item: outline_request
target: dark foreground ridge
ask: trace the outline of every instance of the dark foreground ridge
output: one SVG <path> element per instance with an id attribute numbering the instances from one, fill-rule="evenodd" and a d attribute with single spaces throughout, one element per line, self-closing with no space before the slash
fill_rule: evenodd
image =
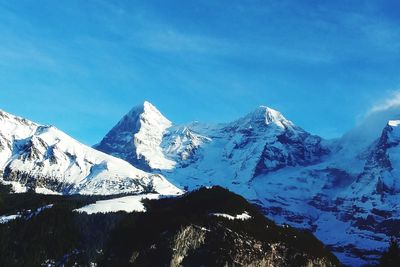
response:
<path id="1" fill-rule="evenodd" d="M 34 194 L 19 194 L 17 199 L 14 194 L 0 193 L 0 215 L 15 213 L 16 209 L 21 211 L 24 204 L 29 205 L 29 209 L 34 210 L 44 205 L 53 204 L 50 208 L 44 209 L 34 216 L 25 216 L 0 225 L 0 266 L 39 266 L 45 264 L 51 266 L 70 265 L 88 266 L 92 263 L 102 266 L 339 266 L 338 260 L 310 233 L 297 230 L 287 226 L 279 226 L 267 219 L 252 205 L 243 198 L 220 187 L 203 188 L 180 197 L 145 201 L 146 213 L 114 213 L 90 215 L 73 212 L 74 209 L 95 201 L 95 197 L 63 196 L 50 196 Z M 230 215 L 236 219 L 224 217 L 220 214 Z"/>

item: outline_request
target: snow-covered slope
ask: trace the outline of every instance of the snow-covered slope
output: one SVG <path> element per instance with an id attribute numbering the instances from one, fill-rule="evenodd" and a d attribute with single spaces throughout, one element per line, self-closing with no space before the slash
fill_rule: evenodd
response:
<path id="1" fill-rule="evenodd" d="M 192 189 L 205 185 L 222 185 L 262 206 L 267 215 L 282 223 L 287 223 L 314 231 L 317 237 L 329 245 L 346 264 L 359 265 L 374 258 L 383 249 L 390 234 L 397 229 L 395 225 L 400 222 L 400 215 L 393 211 L 397 210 L 399 184 L 397 180 L 400 168 L 397 162 L 400 158 L 397 148 L 398 136 L 397 131 L 398 123 L 392 120 L 385 128 L 380 138 L 379 135 L 388 119 L 396 119 L 397 111 L 393 110 L 372 114 L 356 128 L 338 140 L 326 141 L 305 131 L 284 117 L 281 113 L 265 106 L 261 106 L 244 117 L 230 123 L 212 125 L 197 123 L 182 125 L 165 124 L 165 117 L 161 115 L 152 122 L 152 126 L 163 131 L 157 131 L 157 141 L 146 147 L 158 156 L 152 159 L 173 163 L 153 168 L 148 164 L 149 168 L 164 175 L 176 184 Z M 139 159 L 137 145 L 125 141 L 124 134 L 120 134 L 117 125 L 103 141 L 108 140 L 109 147 L 127 149 L 135 158 L 132 162 Z M 119 125 L 132 136 L 141 130 L 141 124 L 135 123 L 138 128 L 130 128 L 126 122 L 123 126 Z M 125 153 L 115 153 L 111 153 L 127 160 Z M 376 228 L 366 226 L 374 218 Z M 338 234 L 332 234 L 332 229 L 337 229 Z M 147 158 L 146 162 L 151 162 L 152 158 Z"/>
<path id="2" fill-rule="evenodd" d="M 161 196 L 159 194 L 149 193 L 151 194 L 146 194 L 127 196 L 105 200 L 97 201 L 96 203 L 90 204 L 81 208 L 74 210 L 77 212 L 90 214 L 101 213 L 109 213 L 122 211 L 129 212 L 145 212 L 146 209 L 142 201 L 146 199 L 157 199 Z"/>
<path id="3" fill-rule="evenodd" d="M 140 193 L 153 191 L 163 194 L 172 194 L 180 191 L 160 175 L 147 173 L 134 167 L 126 161 L 113 157 L 82 144 L 52 126 L 43 126 L 1 111 L 0 116 L 0 172 L 3 182 L 12 184 L 16 189 L 23 190 L 32 189 L 39 192 L 71 194 L 77 193 L 82 194 L 103 194 Z"/>

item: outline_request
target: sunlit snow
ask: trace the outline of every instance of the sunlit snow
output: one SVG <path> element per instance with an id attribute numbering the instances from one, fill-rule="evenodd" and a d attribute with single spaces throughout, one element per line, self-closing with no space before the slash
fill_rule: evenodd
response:
<path id="1" fill-rule="evenodd" d="M 89 214 L 100 213 L 106 213 L 123 211 L 128 212 L 145 212 L 146 210 L 142 202 L 143 199 L 157 199 L 161 196 L 158 194 L 146 194 L 142 195 L 128 196 L 123 197 L 106 200 L 98 201 L 96 203 L 85 206 L 81 208 L 75 210 L 75 211 Z"/>
<path id="2" fill-rule="evenodd" d="M 221 213 L 215 213 L 209 214 L 213 216 L 226 218 L 230 220 L 248 220 L 252 218 L 247 212 L 242 212 L 244 213 L 240 214 L 234 216 L 229 214 Z"/>

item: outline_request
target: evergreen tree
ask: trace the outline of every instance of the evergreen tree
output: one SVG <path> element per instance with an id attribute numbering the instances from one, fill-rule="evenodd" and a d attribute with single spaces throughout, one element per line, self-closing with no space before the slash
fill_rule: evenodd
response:
<path id="1" fill-rule="evenodd" d="M 396 238 L 392 237 L 394 238 L 391 238 L 390 243 L 388 250 L 384 253 L 380 261 L 380 266 L 385 267 L 396 267 L 400 266 L 400 249 L 399 244 Z"/>

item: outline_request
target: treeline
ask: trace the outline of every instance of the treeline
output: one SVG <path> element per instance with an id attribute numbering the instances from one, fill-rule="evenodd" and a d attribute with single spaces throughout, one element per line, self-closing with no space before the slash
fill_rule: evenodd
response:
<path id="1" fill-rule="evenodd" d="M 383 254 L 380 260 L 380 266 L 385 267 L 399 267 L 400 265 L 400 249 L 398 240 L 394 237 L 392 237 L 388 248 Z"/>
<path id="2" fill-rule="evenodd" d="M 229 239 L 229 233 L 219 230 L 227 229 L 253 240 L 268 243 L 283 242 L 292 248 L 293 255 L 297 253 L 296 249 L 315 257 L 326 257 L 339 264 L 337 260 L 311 233 L 296 230 L 290 227 L 281 227 L 264 217 L 255 206 L 251 205 L 243 198 L 219 187 L 215 187 L 211 190 L 203 188 L 181 197 L 145 201 L 147 213 L 114 213 L 89 215 L 73 212 L 73 210 L 103 198 L 86 196 L 55 196 L 30 193 L 20 194 L 9 194 L 9 187 L 0 185 L 0 215 L 11 214 L 29 209 L 33 210 L 52 203 L 52 208 L 43 211 L 29 219 L 19 218 L 4 224 L 0 224 L 0 266 L 88 266 L 92 263 L 97 263 L 101 266 L 119 266 L 143 264 L 151 262 L 156 266 L 165 265 L 171 258 L 173 251 L 171 243 L 179 230 L 188 225 L 193 225 L 215 230 L 213 235 L 209 235 L 209 244 L 186 258 L 186 265 L 193 265 L 194 262 L 213 263 L 220 261 L 229 262 L 232 253 L 232 244 L 237 241 Z M 392 238 L 390 245 L 379 261 L 379 267 L 400 267 L 400 252 L 398 240 Z M 228 220 L 209 215 L 213 213 L 241 214 L 244 210 L 250 213 L 252 219 L 244 222 Z M 306 258 L 295 258 L 292 263 L 300 266 L 305 263 Z M 262 247 L 264 252 L 270 248 Z"/>
<path id="3" fill-rule="evenodd" d="M 90 262 L 96 262 L 99 253 L 102 249 L 105 241 L 109 238 L 109 234 L 121 218 L 127 214 L 123 213 L 103 214 L 90 215 L 73 212 L 73 210 L 95 202 L 95 201 L 112 197 L 113 196 L 86 196 L 74 195 L 70 196 L 52 195 L 43 195 L 30 192 L 18 194 L 11 194 L 8 186 L 0 185 L 0 215 L 29 214 L 41 207 L 52 204 L 52 208 L 46 209 L 34 216 L 23 216 L 4 224 L 0 224 L 0 266 L 38 266 L 52 264 L 59 266 L 71 266 L 76 263 L 80 266 L 85 266 Z"/>

